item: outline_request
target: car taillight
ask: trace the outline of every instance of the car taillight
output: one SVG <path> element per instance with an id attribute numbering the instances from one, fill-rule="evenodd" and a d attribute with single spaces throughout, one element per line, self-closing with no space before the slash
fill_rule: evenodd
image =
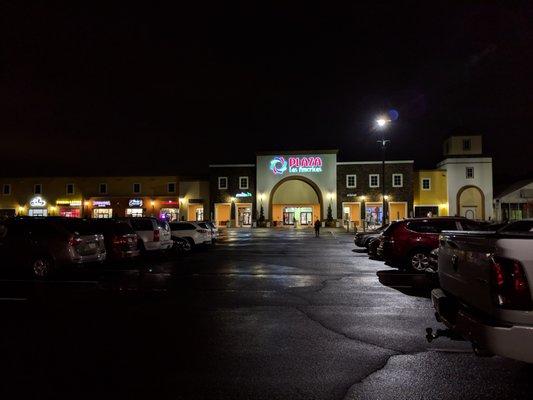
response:
<path id="1" fill-rule="evenodd" d="M 153 241 L 156 242 L 160 241 L 160 234 L 159 230 L 154 230 L 153 233 Z"/>
<path id="2" fill-rule="evenodd" d="M 491 265 L 492 279 L 492 284 L 495 291 L 495 296 L 496 304 L 502 308 L 518 310 L 531 310 L 533 307 L 528 281 L 523 267 L 519 261 L 500 257 L 493 257 Z"/>
<path id="3" fill-rule="evenodd" d="M 123 245 L 127 243 L 127 238 L 126 238 L 122 236 L 114 236 L 113 239 L 113 244 L 118 245 Z"/>
<path id="4" fill-rule="evenodd" d="M 74 247 L 80 245 L 82 243 L 82 239 L 80 237 L 74 236 L 69 240 L 69 245 Z"/>

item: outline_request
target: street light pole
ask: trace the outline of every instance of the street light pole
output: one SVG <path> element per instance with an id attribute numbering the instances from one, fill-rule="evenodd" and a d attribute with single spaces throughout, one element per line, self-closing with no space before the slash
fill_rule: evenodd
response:
<path id="1" fill-rule="evenodd" d="M 382 207 L 382 226 L 385 226 L 387 224 L 388 216 L 388 206 L 386 197 L 386 178 L 385 174 L 386 154 L 386 147 L 390 140 L 386 140 L 385 137 L 384 129 L 391 121 L 388 119 L 380 117 L 376 121 L 377 127 L 381 129 L 382 135 L 381 139 L 377 141 L 381 146 L 382 152 Z"/>

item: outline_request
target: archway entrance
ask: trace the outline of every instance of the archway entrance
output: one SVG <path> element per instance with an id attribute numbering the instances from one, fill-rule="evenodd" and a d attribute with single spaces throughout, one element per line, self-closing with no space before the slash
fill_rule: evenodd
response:
<path id="1" fill-rule="evenodd" d="M 323 219 L 322 212 L 323 204 L 321 192 L 316 184 L 310 180 L 304 177 L 287 177 L 276 184 L 270 193 L 269 214 L 274 224 L 279 225 L 291 226 L 295 224 L 301 226 L 311 226 L 316 219 Z"/>
<path id="2" fill-rule="evenodd" d="M 480 188 L 471 185 L 462 187 L 458 192 L 457 197 L 457 210 L 459 215 L 471 219 L 485 219 L 485 200 L 484 195 Z"/>

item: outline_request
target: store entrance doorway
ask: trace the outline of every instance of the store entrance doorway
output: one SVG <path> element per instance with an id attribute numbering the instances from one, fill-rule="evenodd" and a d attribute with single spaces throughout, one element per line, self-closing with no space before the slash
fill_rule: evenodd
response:
<path id="1" fill-rule="evenodd" d="M 313 224 L 313 207 L 285 207 L 283 213 L 283 225 L 294 225 L 297 221 L 301 225 L 305 226 Z"/>

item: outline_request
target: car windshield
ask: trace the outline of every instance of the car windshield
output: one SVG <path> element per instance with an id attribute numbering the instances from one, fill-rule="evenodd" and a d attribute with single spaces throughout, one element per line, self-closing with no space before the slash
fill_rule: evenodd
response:
<path id="1" fill-rule="evenodd" d="M 205 229 L 209 229 L 208 224 L 204 222 L 199 222 L 198 224 L 201 228 Z"/>
<path id="2" fill-rule="evenodd" d="M 499 232 L 504 233 L 529 233 L 533 234 L 533 220 L 528 220 L 524 221 L 517 221 L 509 224 L 501 229 L 500 230 Z"/>

